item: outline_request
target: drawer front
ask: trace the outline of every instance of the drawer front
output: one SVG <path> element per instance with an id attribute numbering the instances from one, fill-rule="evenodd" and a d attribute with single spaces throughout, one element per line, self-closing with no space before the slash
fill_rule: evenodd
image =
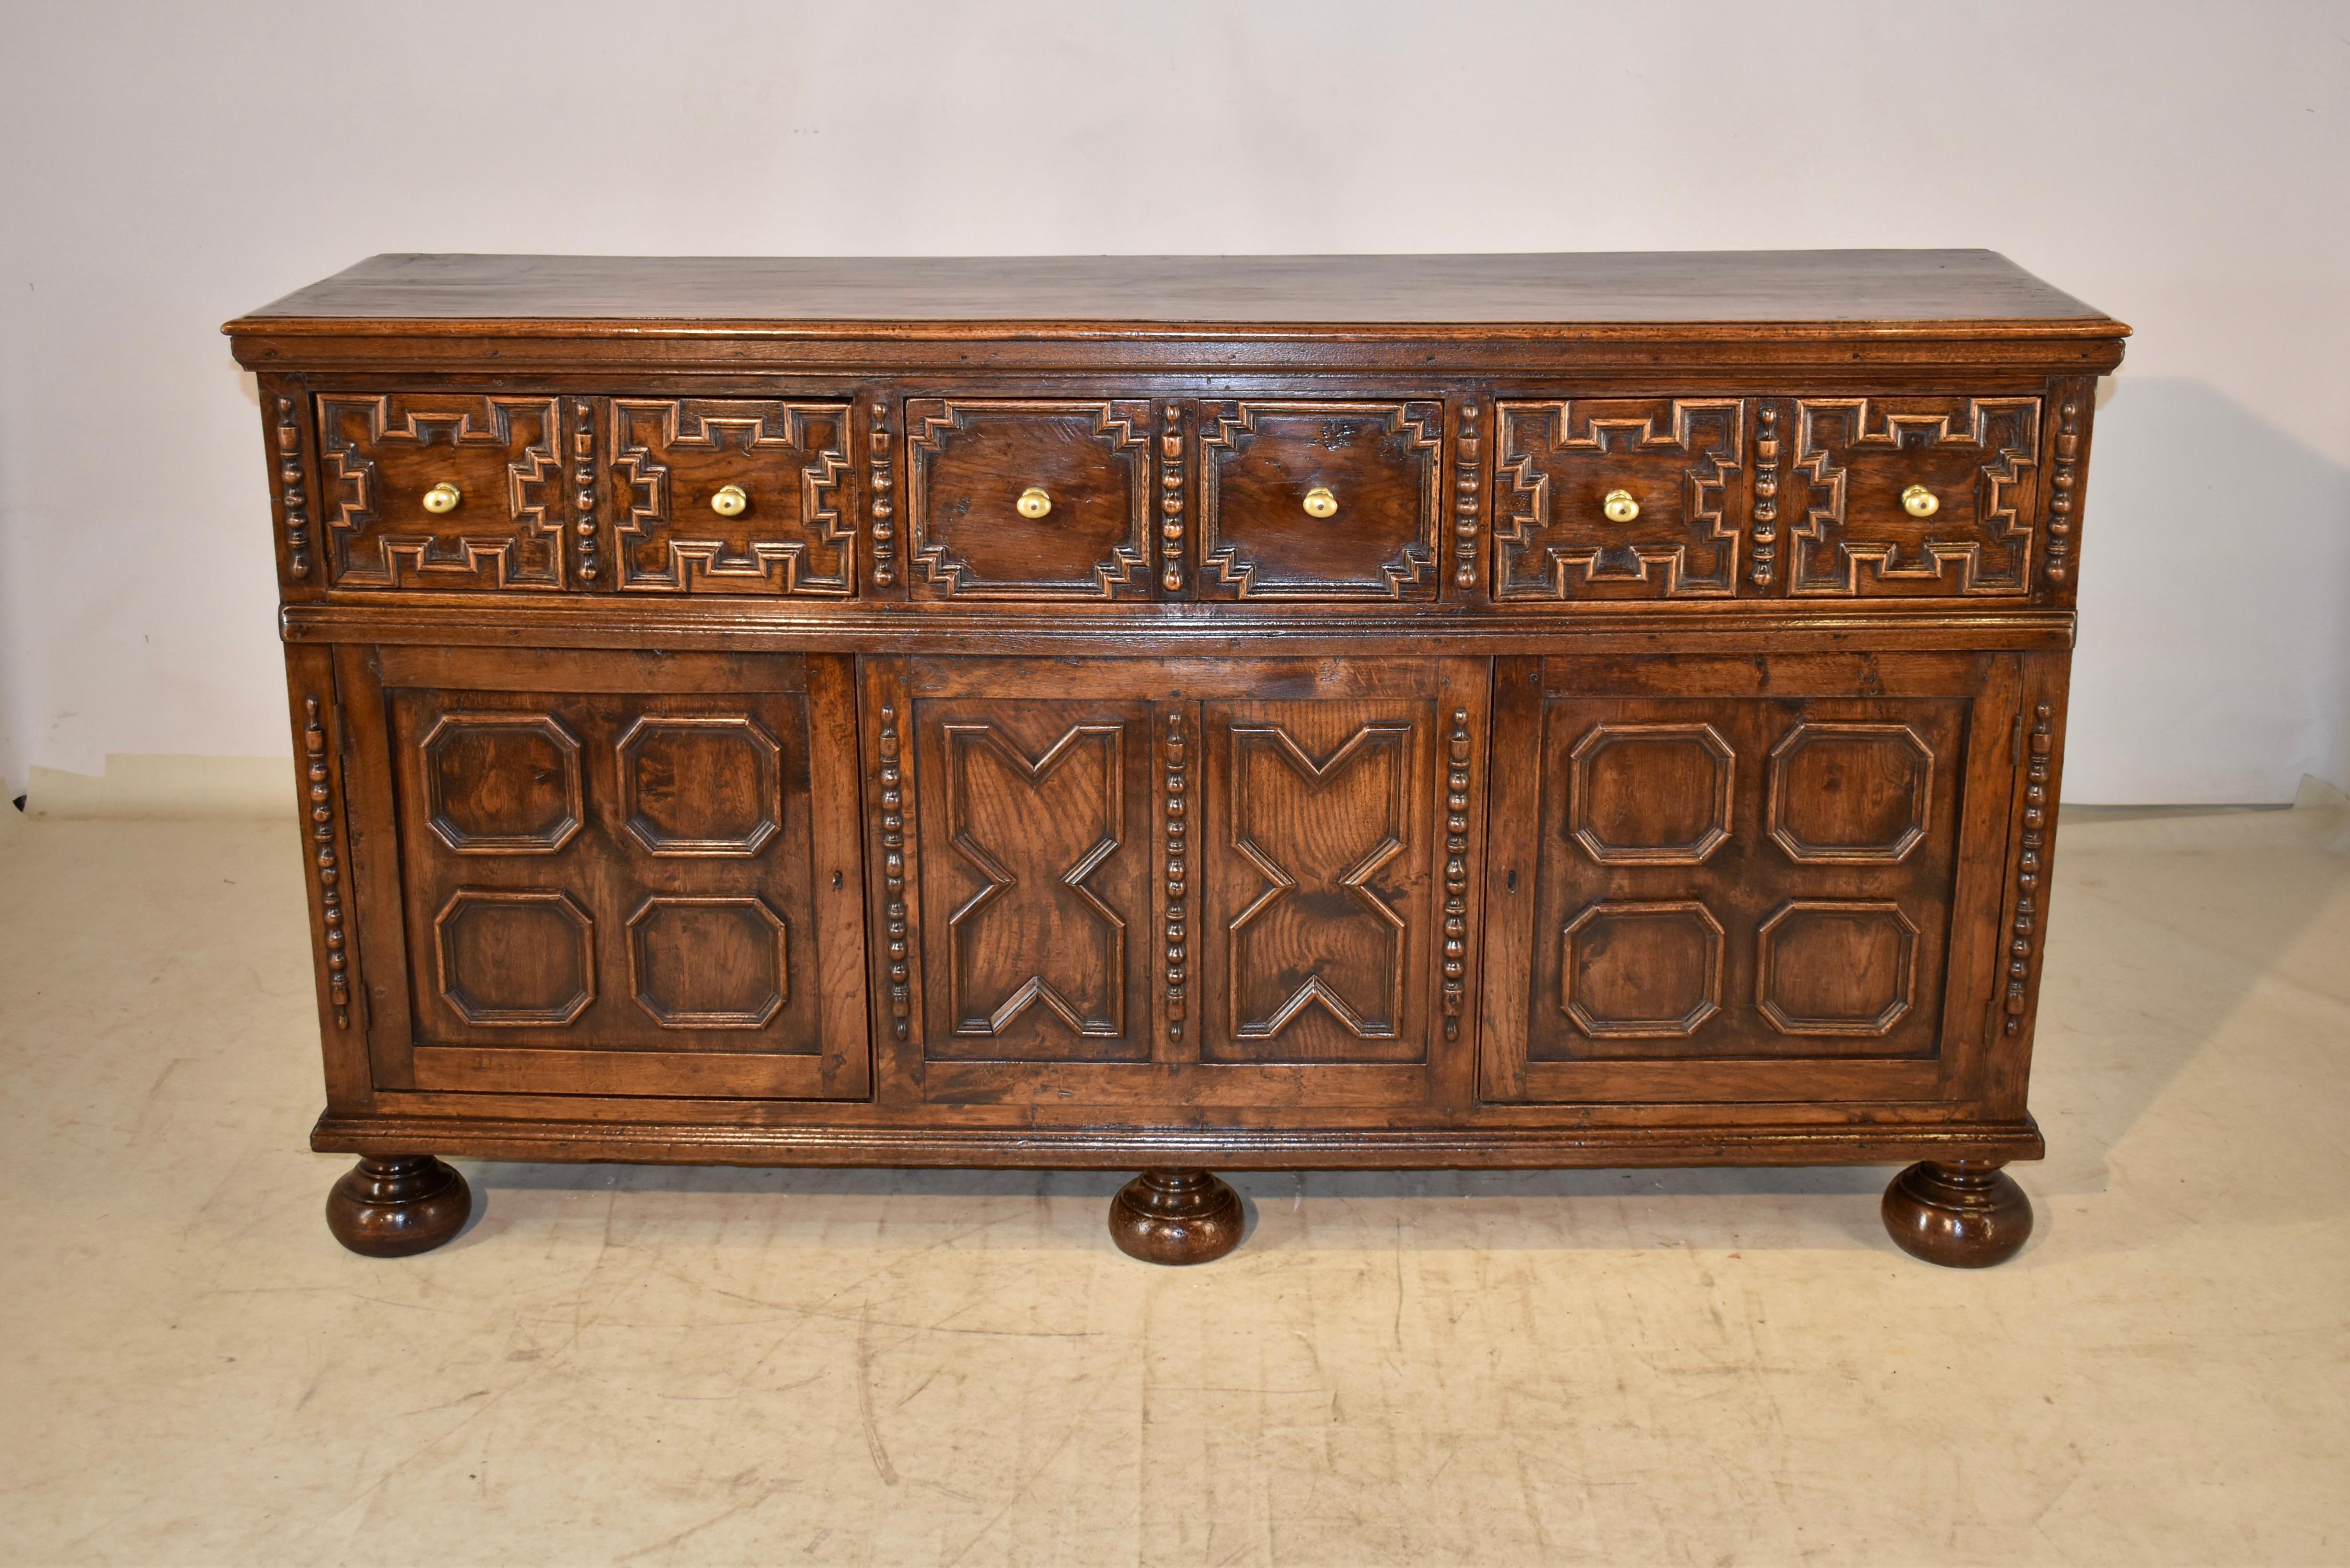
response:
<path id="1" fill-rule="evenodd" d="M 912 399 L 906 403 L 908 483 L 906 526 L 915 566 L 910 591 L 925 599 L 1108 600 L 1149 597 L 1150 403 L 1146 400 Z"/>
<path id="2" fill-rule="evenodd" d="M 1788 593 L 1796 596 L 2024 596 L 2031 590 L 2038 508 L 2042 404 L 2038 398 L 1902 397 L 1806 398 L 1794 400 Z"/>
<path id="3" fill-rule="evenodd" d="M 560 457 L 560 401 L 553 397 L 514 397 L 442 393 L 402 393 L 383 395 L 321 395 L 317 400 L 329 587 L 339 588 L 425 588 L 452 590 L 561 590 L 572 585 L 565 533 L 569 514 Z"/>
<path id="4" fill-rule="evenodd" d="M 1237 401 L 1199 407 L 1201 597 L 1215 598 L 1378 600 L 1418 600 L 1436 597 L 1444 414 L 1437 401 Z"/>
<path id="5" fill-rule="evenodd" d="M 1503 401 L 1496 406 L 1498 438 L 1494 509 L 1494 598 L 1511 601 L 1728 597 L 1739 592 L 1742 540 L 1754 495 L 1747 462 L 1751 407 L 1744 400 L 1646 398 Z"/>
<path id="6" fill-rule="evenodd" d="M 857 524 L 849 490 L 849 404 L 768 400 L 615 398 L 609 404 L 609 444 L 617 587 L 625 591 L 849 597 L 855 593 Z"/>
<path id="7" fill-rule="evenodd" d="M 782 656 L 567 654 L 390 648 L 346 650 L 338 674 L 355 715 L 354 854 L 378 1086 L 432 1090 L 825 1097 L 863 1094 L 868 1085 L 855 762 L 836 738 L 854 725 L 846 661 Z"/>

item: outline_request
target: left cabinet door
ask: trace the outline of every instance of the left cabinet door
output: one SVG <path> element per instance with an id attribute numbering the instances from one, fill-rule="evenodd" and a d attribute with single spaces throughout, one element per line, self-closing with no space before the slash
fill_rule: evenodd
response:
<path id="1" fill-rule="evenodd" d="M 853 686 L 847 660 L 815 657 L 384 647 L 338 650 L 356 909 L 372 1075 L 379 1089 L 799 1098 L 861 1098 L 869 1092 Z"/>

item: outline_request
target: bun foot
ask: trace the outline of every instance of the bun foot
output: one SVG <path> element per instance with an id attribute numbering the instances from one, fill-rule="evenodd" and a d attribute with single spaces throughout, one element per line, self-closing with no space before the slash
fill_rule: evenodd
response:
<path id="1" fill-rule="evenodd" d="M 464 1226 L 473 1206 L 469 1187 L 459 1172 L 432 1156 L 364 1158 L 333 1185 L 326 1202 L 326 1213 L 330 1231 L 348 1251 L 373 1257 L 400 1257 L 429 1251 L 452 1239 Z"/>
<path id="2" fill-rule="evenodd" d="M 1945 1163 L 1927 1161 L 1912 1165 L 1896 1177 L 1886 1190 L 1880 1210 L 1889 1234 L 1903 1250 L 1926 1262 L 1948 1267 L 1981 1268 L 2003 1262 L 2023 1247 L 2033 1228 L 2033 1210 L 2022 1189 L 1994 1162 L 1960 1160 Z"/>
<path id="3" fill-rule="evenodd" d="M 1121 1251 L 1144 1262 L 1168 1265 L 1202 1263 L 1226 1255 L 1238 1244 L 1243 1231 L 1243 1212 L 1237 1194 L 1229 1185 L 1205 1170 L 1145 1170 L 1113 1197 L 1108 1218 L 1111 1236 Z"/>

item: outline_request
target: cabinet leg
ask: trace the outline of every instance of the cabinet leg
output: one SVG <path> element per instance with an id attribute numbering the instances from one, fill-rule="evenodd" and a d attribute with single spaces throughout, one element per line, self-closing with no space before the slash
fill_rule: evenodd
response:
<path id="1" fill-rule="evenodd" d="M 336 1239 L 350 1251 L 373 1257 L 399 1257 L 429 1251 L 452 1239 L 464 1225 L 473 1206 L 469 1187 L 459 1172 L 432 1156 L 363 1158 L 333 1185 L 326 1203 L 328 1223 Z"/>
<path id="2" fill-rule="evenodd" d="M 1999 1264 L 2015 1254 L 2026 1242 L 2033 1227 L 2033 1213 L 2024 1191 L 1995 1161 L 1919 1162 L 1900 1172 L 1887 1187 L 1881 1206 L 1882 1218 L 1893 1240 L 1906 1251 L 1927 1262 L 1949 1267 L 1980 1268 Z"/>
<path id="3" fill-rule="evenodd" d="M 1227 1254 L 1239 1243 L 1243 1229 L 1243 1212 L 1236 1192 L 1207 1170 L 1145 1170 L 1113 1197 L 1108 1218 L 1111 1237 L 1121 1251 L 1143 1262 L 1171 1265 L 1206 1262 Z"/>

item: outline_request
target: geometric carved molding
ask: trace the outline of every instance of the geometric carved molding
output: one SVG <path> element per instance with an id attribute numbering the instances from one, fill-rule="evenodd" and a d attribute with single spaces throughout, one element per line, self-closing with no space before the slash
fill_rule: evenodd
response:
<path id="1" fill-rule="evenodd" d="M 1073 725 L 1033 761 L 993 724 L 950 722 L 942 726 L 946 763 L 941 783 L 953 848 L 986 883 L 949 916 L 949 997 L 955 1035 L 999 1036 L 1037 1002 L 1079 1036 L 1117 1037 L 1125 1034 L 1126 921 L 1086 884 L 1122 845 L 1125 726 L 1113 722 Z M 1003 993 L 993 1000 L 973 995 L 983 971 Z"/>
<path id="2" fill-rule="evenodd" d="M 1745 403 L 1739 400 L 1582 399 L 1570 401 L 1497 404 L 1493 597 L 1563 600 L 1589 597 L 1726 597 L 1735 594 L 1742 530 L 1729 510 L 1743 463 Z M 1606 493 L 1628 489 L 1641 511 L 1630 524 L 1609 522 L 1602 510 Z"/>
<path id="3" fill-rule="evenodd" d="M 1569 831 L 1593 860 L 1603 865 L 1698 865 L 1730 838 L 1735 770 L 1734 751 L 1718 732 L 1706 723 L 1605 722 L 1595 725 L 1579 739 L 1570 754 Z M 1636 755 L 1651 759 L 1644 765 L 1633 762 Z"/>
<path id="4" fill-rule="evenodd" d="M 1852 596 L 1865 592 L 2021 596 L 2030 592 L 2039 457 L 2040 399 L 2025 398 L 1826 398 L 1798 400 L 1795 462 L 1800 499 L 1807 483 L 1809 499 L 1791 528 L 1790 594 Z M 1908 515 L 1898 497 L 1913 483 L 1925 484 L 1943 504 L 1924 519 Z"/>
<path id="5" fill-rule="evenodd" d="M 561 849 L 581 828 L 584 814 L 579 742 L 556 717 L 539 712 L 447 712 L 441 717 L 421 743 L 428 826 L 450 849 L 460 854 L 552 854 Z"/>
<path id="6" fill-rule="evenodd" d="M 641 904 L 628 921 L 630 982 L 636 1002 L 662 1028 L 683 1030 L 763 1028 L 783 1008 L 789 993 L 786 922 L 755 895 L 654 895 Z"/>
<path id="7" fill-rule="evenodd" d="M 1756 1007 L 1781 1034 L 1881 1036 L 1888 1033 L 1911 1007 L 1919 929 L 1889 900 L 1794 900 L 1783 904 L 1758 929 Z"/>
<path id="8" fill-rule="evenodd" d="M 596 994 L 592 920 L 585 909 L 560 890 L 459 888 L 434 919 L 437 977 L 442 996 L 463 1020 L 477 1027 L 556 1026 L 570 1023 L 593 1002 Z"/>
<path id="9" fill-rule="evenodd" d="M 1701 902 L 1680 901 L 1599 901 L 1587 906 L 1564 929 L 1560 1004 L 1580 1031 L 1593 1038 L 1669 1038 L 1690 1036 L 1720 1010 L 1724 944 L 1724 929 Z"/>
<path id="10" fill-rule="evenodd" d="M 1434 597 L 1435 558 L 1443 521 L 1440 469 L 1443 408 L 1438 403 L 1244 402 L 1206 405 L 1201 413 L 1199 523 L 1201 575 L 1241 599 Z M 1279 575 L 1253 556 L 1246 531 L 1266 529 L 1274 539 L 1299 523 L 1293 512 L 1274 512 L 1274 497 L 1301 496 L 1310 483 L 1325 481 L 1337 493 L 1342 509 L 1336 521 L 1306 526 L 1347 531 L 1340 535 L 1376 550 L 1392 547 L 1384 559 L 1359 558 Z M 1228 486 L 1243 491 L 1227 519 L 1224 500 Z"/>
<path id="11" fill-rule="evenodd" d="M 751 715 L 640 715 L 617 744 L 619 811 L 629 834 L 655 857 L 754 857 L 781 830 L 781 746 Z"/>
<path id="12" fill-rule="evenodd" d="M 917 399 L 907 401 L 907 546 L 923 580 L 950 597 L 1113 599 L 1147 581 L 1150 539 L 1151 448 L 1148 401 Z M 1069 565 L 1065 575 L 1040 575 L 1032 557 L 1012 566 L 1021 576 L 990 576 L 949 535 L 994 541 L 1060 540 L 1076 529 L 1099 533 L 1107 553 L 1093 562 Z M 1055 510 L 1034 521 L 1015 514 L 1014 497 L 1029 483 L 1046 488 Z M 966 488 L 952 495 L 932 493 L 942 483 Z M 972 449 L 969 456 L 950 450 L 959 444 Z"/>
<path id="13" fill-rule="evenodd" d="M 847 444 L 852 410 L 847 404 L 742 400 L 611 400 L 613 472 L 624 510 L 615 524 L 622 589 L 678 592 L 719 591 L 843 597 L 850 595 L 854 519 L 844 515 L 839 489 L 849 466 Z M 723 481 L 749 491 L 749 509 L 729 519 L 709 511 L 705 493 Z M 691 459 L 693 493 L 683 496 L 672 469 Z M 811 553 L 812 540 L 831 546 L 820 571 Z M 660 546 L 652 562 L 644 559 L 648 543 Z"/>
<path id="14" fill-rule="evenodd" d="M 1935 759 L 1923 739 L 1908 725 L 1895 722 L 1803 722 L 1792 728 L 1771 753 L 1767 810 L 1772 836 L 1793 860 L 1807 864 L 1891 864 L 1900 862 L 1927 837 Z"/>
<path id="15" fill-rule="evenodd" d="M 557 400 L 551 399 L 396 393 L 379 397 L 323 396 L 317 400 L 323 443 L 321 487 L 333 490 L 334 509 L 325 514 L 330 587 L 562 590 L 567 585 Z M 419 504 L 432 482 L 464 473 L 468 493 L 456 511 L 437 518 Z M 494 484 L 476 477 L 484 468 L 496 478 Z"/>
<path id="16" fill-rule="evenodd" d="M 1263 877 L 1266 888 L 1227 928 L 1229 1007 L 1233 1034 L 1243 1039 L 1274 1038 L 1310 1004 L 1317 1004 L 1347 1032 L 1361 1039 L 1396 1039 L 1400 1033 L 1406 994 L 1407 920 L 1366 884 L 1405 849 L 1414 725 L 1390 722 L 1364 724 L 1326 759 L 1316 762 L 1279 725 L 1232 726 L 1229 842 Z M 1325 974 L 1341 958 L 1380 994 L 1349 999 Z M 1347 857 L 1346 845 L 1372 839 L 1358 856 Z M 1250 766 L 1253 753 L 1273 759 L 1276 767 Z M 1290 976 L 1309 961 L 1315 967 L 1292 982 Z M 1271 1004 L 1251 1012 L 1250 993 Z M 1354 799 L 1329 800 L 1339 790 L 1353 791 Z"/>

